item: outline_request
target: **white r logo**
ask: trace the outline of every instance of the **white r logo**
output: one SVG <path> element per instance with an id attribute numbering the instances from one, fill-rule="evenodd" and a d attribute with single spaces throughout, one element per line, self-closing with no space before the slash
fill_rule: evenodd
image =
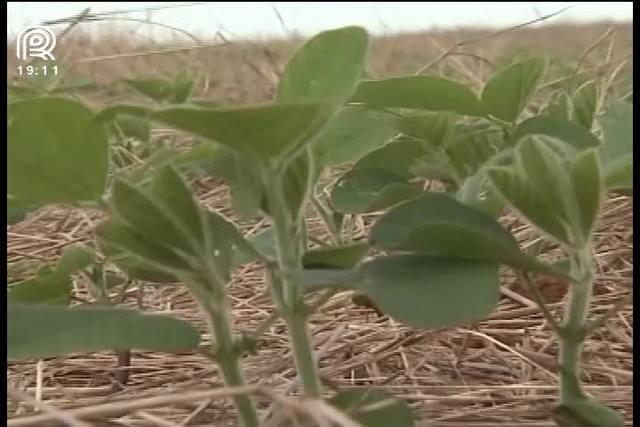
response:
<path id="1" fill-rule="evenodd" d="M 44 60 L 53 60 L 55 59 L 51 52 L 52 52 L 56 45 L 56 37 L 48 28 L 39 26 L 31 26 L 24 29 L 18 34 L 16 44 L 16 54 L 19 60 L 25 61 L 29 58 L 40 58 Z"/>

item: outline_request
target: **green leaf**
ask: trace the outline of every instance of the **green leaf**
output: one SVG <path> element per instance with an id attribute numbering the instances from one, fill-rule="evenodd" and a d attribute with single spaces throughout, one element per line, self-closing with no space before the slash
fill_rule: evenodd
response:
<path id="1" fill-rule="evenodd" d="M 509 122 L 515 122 L 522 113 L 537 89 L 544 75 L 547 66 L 546 61 L 539 59 L 531 59 L 516 63 L 498 72 L 485 86 L 482 92 L 481 101 L 488 113 L 502 120 Z"/>
<path id="2" fill-rule="evenodd" d="M 600 118 L 599 122 L 602 129 L 603 136 L 602 137 L 603 141 L 600 153 L 605 179 L 609 189 L 633 189 L 633 105 L 622 101 L 610 105 Z"/>
<path id="3" fill-rule="evenodd" d="M 215 148 L 205 161 L 200 164 L 200 168 L 213 177 L 224 179 L 231 188 L 231 202 L 234 212 L 242 219 L 252 219 L 257 216 L 261 207 L 264 192 L 262 171 L 264 166 L 257 160 L 243 155 L 223 146 L 210 144 Z"/>
<path id="4" fill-rule="evenodd" d="M 406 179 L 411 178 L 413 174 L 410 170 L 418 158 L 425 154 L 419 142 L 414 139 L 409 139 L 400 137 L 363 157 L 357 162 L 353 169 L 380 169 L 392 172 Z"/>
<path id="5" fill-rule="evenodd" d="M 457 130 L 455 139 L 449 145 L 446 150 L 448 161 L 455 170 L 459 181 L 476 173 L 479 169 L 485 165 L 487 161 L 502 151 L 504 147 L 504 139 L 494 129 L 482 127 L 478 128 L 471 126 L 460 125 Z"/>
<path id="6" fill-rule="evenodd" d="M 504 201 L 491 186 L 490 181 L 484 170 L 466 179 L 457 191 L 455 195 L 456 199 L 467 205 L 478 209 L 492 217 L 496 218 L 500 216 L 504 210 L 505 205 Z"/>
<path id="7" fill-rule="evenodd" d="M 385 251 L 405 251 L 427 255 L 438 256 L 455 259 L 460 258 L 495 263 L 506 264 L 519 269 L 537 271 L 549 271 L 551 268 L 539 262 L 521 251 L 515 238 L 497 222 L 483 212 L 468 206 L 445 194 L 439 193 L 426 193 L 421 196 L 400 204 L 381 217 L 374 225 L 369 234 L 369 241 L 372 246 Z"/>
<path id="8" fill-rule="evenodd" d="M 337 165 L 356 160 L 381 147 L 392 139 L 395 134 L 389 120 L 388 115 L 359 107 L 348 107 L 341 110 L 318 135 L 314 143 L 314 149 L 319 164 L 326 167 Z"/>
<path id="9" fill-rule="evenodd" d="M 342 246 L 335 247 L 311 249 L 304 254 L 302 262 L 305 269 L 319 269 L 326 268 L 330 269 L 351 268 L 355 266 L 366 254 L 368 250 L 368 246 L 366 242 L 361 242 Z"/>
<path id="10" fill-rule="evenodd" d="M 136 233 L 148 240 L 162 246 L 174 248 L 188 254 L 193 254 L 196 249 L 194 238 L 167 207 L 168 203 L 163 203 L 130 184 L 117 177 L 113 184 L 111 202 L 111 209 L 117 219 L 135 229 Z"/>
<path id="11" fill-rule="evenodd" d="M 56 270 L 63 275 L 70 275 L 80 271 L 88 267 L 94 263 L 96 254 L 93 250 L 86 246 L 81 244 L 77 244 L 65 248 L 57 265 Z"/>
<path id="12" fill-rule="evenodd" d="M 593 123 L 596 112 L 598 95 L 596 82 L 592 81 L 586 82 L 577 89 L 573 96 L 574 114 L 574 121 L 581 126 L 588 130 L 592 128 Z"/>
<path id="13" fill-rule="evenodd" d="M 556 154 L 543 140 L 528 139 L 520 142 L 516 150 L 516 158 L 515 165 L 510 168 L 501 167 L 489 168 L 489 176 L 498 192 L 518 211 L 541 230 L 553 238 L 568 245 L 578 244 L 575 240 L 577 231 L 581 236 L 581 227 L 577 218 L 575 192 L 572 179 L 568 172 L 569 164 Z"/>
<path id="14" fill-rule="evenodd" d="M 547 105 L 541 110 L 540 115 L 555 117 L 555 118 L 567 120 L 571 120 L 574 114 L 573 110 L 574 108 L 572 99 L 566 91 L 563 90 L 556 92 Z"/>
<path id="15" fill-rule="evenodd" d="M 377 80 L 362 81 L 350 101 L 354 103 L 362 103 L 372 108 L 405 108 L 438 111 L 449 111 L 464 115 L 484 117 L 484 111 L 481 103 L 475 94 L 468 88 L 454 81 L 439 77 L 429 76 L 411 76 Z"/>
<path id="16" fill-rule="evenodd" d="M 509 168 L 501 167 L 495 167 L 488 170 L 488 175 L 492 183 L 499 194 L 534 225 L 554 239 L 566 243 L 569 241 L 568 229 L 563 221 L 556 213 L 553 205 L 550 204 L 547 198 L 542 195 L 522 176 Z"/>
<path id="17" fill-rule="evenodd" d="M 329 99 L 342 103 L 352 94 L 363 72 L 368 48 L 368 34 L 364 28 L 353 26 L 322 32 L 309 40 L 298 50 L 285 69 L 277 90 L 276 98 L 278 102 L 294 102 L 321 101 Z"/>
<path id="18" fill-rule="evenodd" d="M 378 211 L 415 196 L 421 193 L 420 188 L 414 185 L 408 184 L 406 179 L 394 173 L 383 169 L 363 168 L 358 168 L 350 171 L 337 182 L 332 191 L 331 198 L 331 206 L 335 211 L 346 214 L 363 213 Z"/>
<path id="19" fill-rule="evenodd" d="M 7 300 L 10 304 L 19 303 L 60 305 L 65 306 L 69 304 L 71 299 L 72 283 L 70 276 L 44 267 L 38 273 L 36 277 L 30 280 L 12 285 L 8 289 Z"/>
<path id="20" fill-rule="evenodd" d="M 308 181 L 315 183 L 318 177 L 318 170 L 310 167 L 309 158 L 309 153 L 305 152 L 301 152 L 297 157 L 291 159 L 286 167 L 282 181 L 283 191 L 289 214 L 293 217 L 297 216 L 305 200 L 308 185 Z M 263 192 L 262 196 L 265 200 L 264 205 L 267 206 L 266 197 Z M 270 209 L 263 209 L 269 214 L 273 211 Z M 309 174 L 315 174 L 312 176 Z"/>
<path id="21" fill-rule="evenodd" d="M 138 230 L 110 219 L 97 226 L 95 232 L 98 244 L 105 255 L 109 256 L 112 262 L 128 273 L 132 273 L 125 267 L 131 266 L 141 274 L 150 270 L 174 277 L 192 270 L 192 265 L 189 258 L 161 244 L 157 243 L 138 232 Z M 119 261 L 124 254 L 124 263 Z M 156 238 L 161 239 L 162 234 Z"/>
<path id="22" fill-rule="evenodd" d="M 480 261 L 437 257 L 420 255 L 401 255 L 378 258 L 364 264 L 362 268 L 364 280 L 353 284 L 355 288 L 370 297 L 374 304 L 391 317 L 407 325 L 418 328 L 439 328 L 477 321 L 487 317 L 495 309 L 500 295 L 497 265 Z"/>
<path id="23" fill-rule="evenodd" d="M 514 143 L 526 136 L 533 135 L 543 135 L 555 138 L 577 149 L 584 149 L 600 146 L 600 141 L 584 127 L 570 121 L 557 117 L 539 115 L 523 121 L 517 128 L 512 138 Z"/>
<path id="24" fill-rule="evenodd" d="M 194 134 L 217 142 L 239 152 L 265 159 L 270 159 L 292 151 L 315 135 L 330 118 L 332 107 L 325 103 L 298 103 L 234 108 L 230 109 L 212 109 L 179 107 L 160 110 L 150 115 L 153 119 Z"/>
<path id="25" fill-rule="evenodd" d="M 268 227 L 253 235 L 247 239 L 252 248 L 237 248 L 234 254 L 234 265 L 240 265 L 252 262 L 261 257 L 268 260 L 274 260 L 277 258 L 276 239 L 273 227 Z"/>
<path id="26" fill-rule="evenodd" d="M 105 187 L 108 167 L 108 143 L 106 135 L 99 125 L 92 122 L 93 113 L 82 105 L 68 99 L 44 97 L 8 104 L 7 193 L 15 197 L 22 205 L 95 201 L 101 198 Z"/>
<path id="27" fill-rule="evenodd" d="M 161 204 L 167 214 L 172 215 L 175 220 L 182 225 L 182 227 L 190 233 L 189 237 L 195 241 L 201 248 L 204 243 L 203 234 L 203 229 L 198 205 L 196 203 L 188 186 L 172 166 L 165 166 L 158 171 L 154 178 L 151 189 L 151 196 Z"/>
<path id="28" fill-rule="evenodd" d="M 427 157 L 426 159 L 422 158 L 416 160 L 414 164 L 410 169 L 411 173 L 417 177 L 433 180 L 438 180 L 448 184 L 456 185 L 458 181 L 457 172 L 454 167 L 450 164 L 450 160 L 446 154 L 442 153 L 434 159 Z"/>
<path id="29" fill-rule="evenodd" d="M 409 115 L 395 120 L 395 126 L 397 130 L 405 134 L 421 140 L 430 147 L 437 148 L 447 148 L 454 138 L 455 128 L 455 116 L 447 112 L 442 113 L 426 113 Z"/>
<path id="30" fill-rule="evenodd" d="M 343 412 L 364 427 L 385 427 L 393 425 L 399 427 L 411 427 L 415 425 L 414 417 L 409 407 L 406 402 L 389 395 L 382 391 L 373 389 L 357 389 L 342 389 L 337 394 L 330 398 L 328 402 Z"/>
<path id="31" fill-rule="evenodd" d="M 102 307 L 84 307 L 72 308 L 19 304 L 8 304 L 7 333 L 8 359 L 29 359 L 55 357 L 79 352 L 118 351 L 132 349 L 173 352 L 192 350 L 198 346 L 200 337 L 198 331 L 185 321 L 163 315 L 146 315 L 135 311 Z"/>
<path id="32" fill-rule="evenodd" d="M 582 232 L 582 238 L 585 242 L 589 240 L 600 210 L 601 204 L 603 200 L 604 184 L 598 157 L 596 150 L 592 149 L 584 152 L 577 156 L 571 164 L 570 173 L 573 181 L 576 203 L 578 209 L 580 228 Z"/>

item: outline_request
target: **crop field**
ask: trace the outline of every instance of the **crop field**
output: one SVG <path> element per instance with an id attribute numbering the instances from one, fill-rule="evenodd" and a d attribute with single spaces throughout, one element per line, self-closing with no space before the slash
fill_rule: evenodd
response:
<path id="1" fill-rule="evenodd" d="M 80 317 L 49 326 L 45 313 L 21 318 L 20 335 L 34 332 L 33 338 L 15 338 L 16 351 L 8 364 L 8 426 L 224 426 L 251 425 L 250 405 L 256 404 L 263 425 L 378 426 L 633 426 L 632 231 L 632 155 L 624 151 L 631 146 L 632 73 L 632 24 L 542 24 L 498 31 L 475 29 L 369 37 L 368 54 L 358 70 L 357 34 L 317 61 L 316 45 L 294 36 L 287 40 L 237 40 L 227 35 L 200 41 L 183 34 L 160 44 L 122 27 L 100 38 L 76 28 L 57 41 L 56 58 L 61 77 L 19 75 L 14 43 L 8 46 L 9 162 L 24 159 L 13 141 L 37 140 L 40 123 L 59 146 L 9 170 L 9 223 L 7 227 L 9 304 L 65 311 L 64 306 L 108 305 L 176 318 L 183 321 L 147 328 L 115 319 L 96 326 Z M 431 157 L 402 176 L 366 175 L 363 158 L 383 169 L 401 158 L 381 150 L 406 139 L 445 140 L 453 129 L 497 130 L 497 139 L 534 141 L 510 147 L 523 170 L 519 188 L 509 162 L 486 173 L 501 196 L 466 198 L 491 155 L 446 150 L 452 169 Z M 327 74 L 336 78 L 322 88 L 371 107 L 349 110 L 316 163 L 298 167 L 291 146 L 249 146 L 252 137 L 275 136 L 286 139 L 297 124 L 322 116 L 313 87 L 302 81 L 300 68 L 321 83 Z M 207 254 L 213 253 L 208 286 L 199 287 L 200 274 L 180 274 L 177 258 L 151 257 L 148 241 L 171 241 L 173 228 L 163 227 L 154 209 L 164 202 L 146 196 L 161 187 L 171 215 L 190 215 L 180 191 L 188 187 L 197 202 L 192 212 L 216 238 L 204 237 Z M 87 150 L 63 148 L 65 135 L 46 112 L 65 123 L 65 114 L 55 106 L 82 114 L 101 112 L 109 153 L 103 165 Z M 321 385 L 323 397 L 341 390 L 377 389 L 399 400 L 368 415 L 344 419 L 315 397 Z M 590 404 L 603 419 L 566 405 L 554 413 L 566 374 L 557 361 L 578 347 L 577 375 Z M 365 82 L 430 77 L 438 100 L 395 86 L 394 92 L 353 90 L 363 74 Z M 460 93 L 462 85 L 475 97 L 511 80 L 516 88 L 481 98 L 492 114 L 476 113 Z M 590 323 L 576 314 L 579 339 L 572 341 L 574 307 L 588 281 L 588 317 L 604 319 L 586 335 Z M 228 230 L 202 212 L 213 212 L 228 220 L 253 246 L 239 256 Z M 82 180 L 104 166 L 105 172 L 97 192 L 110 195 L 109 203 L 88 203 L 91 182 Z M 221 157 L 204 135 L 239 146 L 241 155 Z M 588 144 L 619 139 L 617 163 Z M 537 134 L 574 144 L 570 150 L 545 148 Z M 415 291 L 418 277 L 454 291 Z M 121 235 L 127 227 L 147 239 L 136 246 Z M 224 347 L 224 326 L 245 339 Z M 513 64 L 520 64 L 518 77 L 492 78 Z M 420 200 L 426 207 L 419 227 L 410 227 Z M 271 174 L 285 154 L 292 156 L 283 175 Z M 56 167 L 73 172 L 42 185 Z M 220 111 L 197 122 L 192 117 L 205 110 Z M 449 92 L 436 77 L 458 82 Z M 244 381 L 234 381 L 234 363 L 240 366 Z M 544 197 L 525 192 L 540 183 Z M 305 285 L 304 292 L 287 287 L 297 280 Z M 195 328 L 198 336 L 192 346 L 186 338 Z M 351 92 L 340 92 L 352 73 Z M 146 264 L 125 257 L 127 248 Z M 554 318 L 566 320 L 564 336 Z M 559 268 L 564 259 L 571 259 L 571 269 Z M 404 423 L 409 409 L 416 424 Z M 491 278 L 497 279 L 493 304 Z M 424 261 L 418 267 L 408 257 Z"/>

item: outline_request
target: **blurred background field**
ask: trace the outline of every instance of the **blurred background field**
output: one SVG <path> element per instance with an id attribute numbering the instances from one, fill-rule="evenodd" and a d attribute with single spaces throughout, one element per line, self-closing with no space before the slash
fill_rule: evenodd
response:
<path id="1" fill-rule="evenodd" d="M 353 303 L 346 297 L 335 298 L 312 319 L 312 332 L 320 350 L 322 374 L 338 385 L 372 385 L 382 387 L 409 401 L 419 417 L 421 426 L 552 426 L 544 414 L 555 399 L 555 346 L 547 326 L 515 280 L 508 280 L 500 307 L 490 320 L 475 325 L 432 331 L 414 331 Z M 296 25 L 283 19 L 280 38 L 248 40 L 220 29 L 218 33 L 196 36 L 170 30 L 161 41 L 144 35 L 146 23 L 106 24 L 100 34 L 89 31 L 81 21 L 57 41 L 56 56 L 64 82 L 81 86 L 72 95 L 96 109 L 114 102 L 149 103 L 122 82 L 129 77 L 173 77 L 182 72 L 196 78 L 194 96 L 212 99 L 226 106 L 270 101 L 284 65 L 304 38 L 289 29 Z M 542 56 L 551 59 L 539 105 L 566 83 L 590 79 L 612 82 L 608 87 L 611 96 L 621 96 L 632 90 L 632 22 L 608 21 L 581 23 L 559 22 L 557 17 L 519 28 L 460 28 L 385 34 L 384 28 L 373 37 L 367 75 L 373 79 L 424 72 L 466 82 L 478 92 L 493 72 L 521 57 Z M 133 353 L 130 384 L 114 390 L 112 372 L 115 362 L 113 354 L 79 355 L 63 359 L 46 360 L 43 364 L 21 362 L 9 366 L 10 383 L 58 408 L 88 407 L 107 402 L 130 402 L 147 397 L 182 394 L 222 386 L 208 360 L 193 354 L 176 355 Z M 24 276 L 30 262 L 53 262 L 67 244 L 88 240 L 98 216 L 92 211 L 54 207 L 41 210 L 8 229 L 9 282 Z M 585 378 L 588 392 L 626 413 L 627 424 L 632 426 L 632 309 L 631 305 L 590 341 L 585 349 Z M 632 274 L 632 200 L 618 195 L 607 202 L 598 233 L 598 284 L 593 306 L 598 313 L 629 292 Z M 166 426 L 232 425 L 233 416 L 227 401 L 207 400 L 106 414 L 93 425 Z M 284 393 L 293 376 L 284 330 L 279 323 L 261 341 L 259 354 L 246 359 L 249 380 L 266 384 Z M 249 330 L 269 315 L 272 308 L 264 290 L 262 271 L 253 265 L 239 271 L 231 286 L 235 320 L 241 330 Z M 144 309 L 153 312 L 171 312 L 202 326 L 203 322 L 185 289 L 149 285 L 145 288 Z M 227 186 L 211 179 L 197 179 L 193 184 L 203 204 L 231 216 Z M 14 44 L 8 43 L 8 86 L 28 86 L 30 77 L 18 76 Z M 528 225 L 505 219 L 523 242 L 533 238 Z M 28 404 L 9 401 L 9 418 L 33 411 Z M 359 218 L 357 226 L 361 234 L 375 216 Z M 550 283 L 547 297 L 557 304 L 561 298 Z M 249 235 L 262 226 L 261 222 L 241 225 Z M 153 130 L 159 137 L 167 133 L 163 128 Z M 38 79 L 45 85 L 54 84 L 53 79 Z M 311 230 L 319 222 L 310 217 Z M 62 32 L 67 25 L 54 27 Z"/>

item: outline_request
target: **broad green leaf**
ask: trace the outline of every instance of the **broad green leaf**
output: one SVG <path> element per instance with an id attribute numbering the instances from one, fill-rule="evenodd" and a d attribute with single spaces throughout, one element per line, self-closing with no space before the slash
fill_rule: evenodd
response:
<path id="1" fill-rule="evenodd" d="M 449 111 L 464 115 L 475 116 L 484 116 L 483 106 L 475 94 L 468 88 L 454 81 L 439 77 L 429 76 L 413 76 L 409 77 L 400 77 L 381 80 L 370 80 L 361 82 L 358 87 L 350 102 L 355 103 L 362 103 L 372 108 L 405 108 L 436 111 Z"/>
<path id="2" fill-rule="evenodd" d="M 378 211 L 405 200 L 416 196 L 422 192 L 418 186 L 407 183 L 406 179 L 388 170 L 368 168 L 356 168 L 346 174 L 337 182 L 332 191 L 331 198 L 331 206 L 335 211 L 346 214 L 363 213 Z"/>
<path id="3" fill-rule="evenodd" d="M 549 203 L 549 199 L 543 195 L 523 177 L 510 168 L 502 167 L 495 167 L 488 170 L 488 175 L 494 187 L 502 197 L 533 224 L 546 234 L 561 242 L 568 243 L 570 239 L 567 225 L 562 218 L 557 215 L 556 207 Z"/>
<path id="4" fill-rule="evenodd" d="M 588 130 L 592 128 L 597 106 L 597 100 L 598 96 L 597 91 L 597 84 L 593 81 L 588 81 L 579 87 L 573 95 L 573 100 L 574 112 L 573 118 L 576 123 Z"/>
<path id="5" fill-rule="evenodd" d="M 92 122 L 93 114 L 90 110 L 78 103 L 67 99 L 44 97 L 8 104 L 7 173 L 7 193 L 15 197 L 22 205 L 95 201 L 101 198 L 105 187 L 108 167 L 108 142 L 105 132 L 97 124 Z"/>
<path id="6" fill-rule="evenodd" d="M 625 425 L 624 418 L 620 413 L 591 398 L 581 398 L 553 408 L 552 417 L 559 427 L 622 427 Z"/>
<path id="7" fill-rule="evenodd" d="M 342 246 L 335 247 L 311 249 L 304 254 L 302 262 L 305 269 L 320 269 L 324 268 L 335 269 L 343 268 L 346 269 L 354 267 L 367 253 L 368 247 L 367 242 L 360 242 Z"/>
<path id="8" fill-rule="evenodd" d="M 173 216 L 176 221 L 182 225 L 182 227 L 190 233 L 190 237 L 201 246 L 204 244 L 203 235 L 203 229 L 200 215 L 199 208 L 194 199 L 190 190 L 185 182 L 172 166 L 165 166 L 157 172 L 152 183 L 151 192 L 152 197 L 159 202 L 167 213 Z"/>
<path id="9" fill-rule="evenodd" d="M 392 172 L 408 180 L 413 174 L 409 171 L 418 158 L 425 154 L 419 142 L 414 139 L 399 137 L 393 141 L 374 151 L 361 158 L 352 169 L 381 169 Z"/>
<path id="10" fill-rule="evenodd" d="M 489 179 L 486 175 L 485 171 L 479 171 L 478 173 L 466 179 L 457 191 L 455 195 L 456 199 L 469 206 L 479 209 L 495 219 L 503 213 L 505 202 L 495 191 L 491 186 Z"/>
<path id="11" fill-rule="evenodd" d="M 7 335 L 8 359 L 28 359 L 56 357 L 78 352 L 119 351 L 131 349 L 151 351 L 175 352 L 192 350 L 198 346 L 200 338 L 198 331 L 185 321 L 162 315 L 147 315 L 131 310 L 101 307 L 83 307 L 73 308 L 20 304 L 8 304 Z"/>
<path id="12" fill-rule="evenodd" d="M 609 189 L 633 189 L 633 105 L 625 102 L 617 102 L 610 105 L 600 118 L 599 122 L 603 135 L 602 137 L 603 141 L 600 153 L 604 175 Z"/>
<path id="13" fill-rule="evenodd" d="M 117 177 L 113 184 L 111 202 L 111 209 L 117 219 L 124 222 L 147 240 L 158 245 L 179 250 L 187 254 L 193 254 L 196 249 L 196 240 L 175 217 L 165 204 L 154 198 L 132 185 Z"/>
<path id="14" fill-rule="evenodd" d="M 328 103 L 299 103 L 219 109 L 212 109 L 179 107 L 160 110 L 150 115 L 153 119 L 194 134 L 217 142 L 239 152 L 255 156 L 262 159 L 271 159 L 292 151 L 315 135 L 330 118 L 333 109 Z"/>
<path id="15" fill-rule="evenodd" d="M 566 120 L 572 120 L 574 114 L 573 109 L 574 109 L 572 97 L 565 91 L 561 89 L 561 91 L 556 92 L 547 105 L 541 110 L 540 115 L 553 117 Z"/>
<path id="16" fill-rule="evenodd" d="M 190 259 L 163 245 L 155 242 L 138 232 L 138 230 L 110 219 L 100 224 L 95 231 L 98 243 L 102 251 L 118 266 L 128 273 L 127 266 L 137 268 L 139 273 L 150 270 L 174 277 L 184 272 L 191 271 L 193 267 Z M 118 261 L 124 255 L 124 264 Z M 157 238 L 161 239 L 162 235 Z"/>
<path id="17" fill-rule="evenodd" d="M 430 157 L 417 159 L 414 164 L 410 168 L 410 172 L 417 177 L 433 180 L 438 180 L 448 184 L 456 185 L 459 180 L 456 169 L 451 164 L 450 159 L 443 153 L 438 153 L 441 154 L 434 159 Z"/>
<path id="18" fill-rule="evenodd" d="M 388 115 L 360 107 L 347 107 L 340 111 L 317 136 L 314 143 L 314 149 L 319 164 L 327 167 L 357 160 L 369 153 L 381 147 L 392 139 L 395 134 L 390 122 Z"/>
<path id="19" fill-rule="evenodd" d="M 543 135 L 555 138 L 577 149 L 584 149 L 600 146 L 600 141 L 586 129 L 580 125 L 558 117 L 538 115 L 524 121 L 518 126 L 512 138 L 513 144 L 526 136 L 533 135 Z"/>
<path id="20" fill-rule="evenodd" d="M 241 248 L 237 248 L 234 254 L 234 265 L 242 265 L 253 261 L 259 258 L 259 255 L 268 260 L 274 260 L 277 258 L 276 239 L 273 227 L 269 227 L 262 230 L 254 235 L 247 238 L 247 241 L 252 245 L 253 249 Z"/>
<path id="21" fill-rule="evenodd" d="M 206 220 L 205 224 L 207 226 L 203 232 L 207 238 L 207 253 L 212 254 L 208 256 L 213 259 L 217 272 L 228 280 L 231 269 L 236 265 L 236 253 L 254 253 L 253 258 L 264 258 L 249 241 L 247 241 L 234 224 L 216 212 L 210 211 L 206 211 L 202 213 Z"/>
<path id="22" fill-rule="evenodd" d="M 456 172 L 459 181 L 476 173 L 491 158 L 503 150 L 504 140 L 502 136 L 490 128 L 482 128 L 478 129 L 474 127 L 460 125 L 456 131 L 456 136 L 446 149 L 446 153 L 449 162 Z"/>
<path id="23" fill-rule="evenodd" d="M 415 425 L 415 421 L 412 412 L 407 403 L 376 389 L 341 389 L 337 394 L 330 398 L 328 402 L 342 411 L 348 416 L 365 427 L 385 427 L 393 425 L 399 427 L 411 427 Z"/>
<path id="24" fill-rule="evenodd" d="M 401 255 L 377 258 L 362 265 L 364 280 L 353 284 L 355 288 L 369 297 L 380 310 L 399 321 L 410 326 L 418 328 L 439 328 L 477 321 L 486 318 L 495 308 L 499 299 L 499 291 L 498 268 L 496 264 L 478 261 L 418 255 Z"/>
<path id="25" fill-rule="evenodd" d="M 321 101 L 329 99 L 342 103 L 352 94 L 363 72 L 368 48 L 368 34 L 364 28 L 352 26 L 322 32 L 309 40 L 296 53 L 286 66 L 277 90 L 276 98 L 278 102 L 294 102 Z"/>
<path id="26" fill-rule="evenodd" d="M 210 176 L 225 180 L 231 188 L 231 202 L 234 212 L 242 219 L 251 219 L 257 216 L 261 207 L 264 196 L 264 187 L 262 173 L 263 166 L 259 161 L 236 152 L 224 146 L 210 144 L 215 148 L 208 157 L 209 158 L 198 165 Z"/>
<path id="27" fill-rule="evenodd" d="M 538 271 L 550 271 L 549 267 L 522 252 L 513 236 L 492 218 L 483 212 L 468 206 L 445 194 L 439 193 L 426 193 L 421 196 L 398 205 L 381 217 L 374 225 L 369 234 L 369 241 L 372 246 L 385 251 L 403 251 L 455 259 L 461 258 L 509 265 L 519 269 Z"/>
<path id="28" fill-rule="evenodd" d="M 547 66 L 546 61 L 539 59 L 531 59 L 516 63 L 500 71 L 485 85 L 481 97 L 482 103 L 488 113 L 502 120 L 509 122 L 515 122 L 522 113 L 535 93 L 544 75 Z"/>
<path id="29" fill-rule="evenodd" d="M 565 225 L 569 236 L 575 230 L 573 226 L 575 218 L 574 191 L 573 185 L 567 171 L 568 165 L 561 156 L 555 153 L 543 139 L 529 139 L 521 142 L 516 151 L 516 162 L 523 176 L 539 195 L 546 199 L 547 203 L 539 208 L 551 208 L 550 214 L 557 216 Z"/>
<path id="30" fill-rule="evenodd" d="M 604 191 L 604 184 L 598 157 L 596 150 L 592 149 L 579 154 L 573 161 L 571 165 L 570 172 L 573 182 L 575 198 L 578 209 L 580 228 L 582 232 L 581 236 L 584 242 L 588 241 L 590 237 L 599 213 Z"/>
<path id="31" fill-rule="evenodd" d="M 71 275 L 90 266 L 95 260 L 96 253 L 90 248 L 84 245 L 79 244 L 77 245 L 73 245 L 65 248 L 57 265 L 56 270 L 63 275 Z"/>
<path id="32" fill-rule="evenodd" d="M 430 147 L 439 148 L 446 148 L 450 144 L 454 137 L 455 127 L 455 117 L 452 113 L 444 112 L 438 113 L 426 113 L 409 115 L 395 120 L 395 126 L 397 130 L 405 134 L 421 140 Z"/>
<path id="33" fill-rule="evenodd" d="M 297 216 L 305 200 L 305 197 L 308 190 L 308 181 L 315 183 L 318 177 L 318 172 L 317 168 L 310 167 L 309 160 L 309 152 L 301 152 L 298 156 L 290 160 L 284 173 L 282 183 L 285 200 L 289 214 L 293 217 Z M 266 194 L 262 196 L 265 198 L 264 206 L 267 207 Z M 269 214 L 273 211 L 269 208 L 264 210 Z M 309 175 L 314 173 L 314 177 Z"/>
<path id="34" fill-rule="evenodd" d="M 30 280 L 12 285 L 8 288 L 7 301 L 11 304 L 17 303 L 36 304 L 46 304 L 67 306 L 70 302 L 72 287 L 72 282 L 70 276 L 44 267 L 38 273 L 36 277 Z"/>

